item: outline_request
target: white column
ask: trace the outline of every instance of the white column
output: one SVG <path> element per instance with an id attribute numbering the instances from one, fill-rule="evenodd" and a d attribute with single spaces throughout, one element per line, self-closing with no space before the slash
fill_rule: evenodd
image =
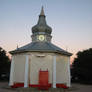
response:
<path id="1" fill-rule="evenodd" d="M 24 87 L 28 87 L 28 72 L 29 64 L 29 60 L 28 55 L 26 55 L 26 59 L 25 66 L 25 78 L 24 83 Z"/>
<path id="2" fill-rule="evenodd" d="M 70 87 L 71 85 L 71 81 L 70 70 L 70 58 L 69 56 L 68 62 L 67 66 L 68 64 L 67 68 L 68 66 L 68 79 L 69 77 L 68 82 L 67 86 Z"/>
<path id="3" fill-rule="evenodd" d="M 56 88 L 56 56 L 54 56 L 53 59 L 53 88 Z"/>
<path id="4" fill-rule="evenodd" d="M 10 78 L 9 85 L 12 86 L 14 82 L 14 57 L 12 56 L 11 64 L 10 73 Z"/>

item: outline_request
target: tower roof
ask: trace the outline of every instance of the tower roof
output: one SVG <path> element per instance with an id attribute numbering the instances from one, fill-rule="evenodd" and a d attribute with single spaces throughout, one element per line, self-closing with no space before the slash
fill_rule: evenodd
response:
<path id="1" fill-rule="evenodd" d="M 44 14 L 44 9 L 42 5 L 40 16 L 41 14 L 42 16 L 46 14 Z"/>
<path id="2" fill-rule="evenodd" d="M 44 32 L 48 34 L 51 34 L 52 30 L 52 28 L 51 27 L 47 25 L 44 12 L 43 6 L 42 6 L 40 15 L 39 16 L 38 23 L 34 26 L 32 28 L 32 33 L 34 34 L 38 32 Z"/>

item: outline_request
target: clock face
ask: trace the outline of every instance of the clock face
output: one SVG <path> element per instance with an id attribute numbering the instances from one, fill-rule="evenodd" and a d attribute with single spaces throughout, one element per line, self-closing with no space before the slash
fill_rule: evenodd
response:
<path id="1" fill-rule="evenodd" d="M 38 39 L 41 41 L 43 41 L 45 39 L 44 35 L 39 35 Z"/>

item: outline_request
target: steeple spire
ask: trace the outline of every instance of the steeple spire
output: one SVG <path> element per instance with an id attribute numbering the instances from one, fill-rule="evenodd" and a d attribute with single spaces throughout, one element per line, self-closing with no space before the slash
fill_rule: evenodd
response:
<path id="1" fill-rule="evenodd" d="M 40 15 L 45 16 L 44 11 L 44 10 L 43 6 L 42 6 Z"/>

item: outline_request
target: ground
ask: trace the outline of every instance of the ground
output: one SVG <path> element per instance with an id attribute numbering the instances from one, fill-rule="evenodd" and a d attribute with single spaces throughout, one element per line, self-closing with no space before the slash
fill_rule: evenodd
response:
<path id="1" fill-rule="evenodd" d="M 69 91 L 70 92 L 92 92 L 92 85 L 88 85 L 80 84 L 72 84 L 72 86 Z"/>
<path id="2" fill-rule="evenodd" d="M 92 85 L 88 85 L 80 84 L 75 84 L 73 83 L 71 88 L 67 90 L 63 91 L 62 89 L 62 92 L 92 92 Z M 18 89 L 13 89 L 9 88 L 8 83 L 9 82 L 0 82 L 0 92 L 22 92 L 17 90 Z M 47 90 L 46 92 L 48 92 Z M 57 92 L 59 92 L 58 90 Z M 23 90 L 23 92 L 24 92 L 24 91 Z M 32 90 L 32 92 L 33 92 L 33 91 Z M 40 92 L 41 92 L 41 91 L 40 90 Z M 49 92 L 50 92 L 50 91 L 49 90 Z"/>

